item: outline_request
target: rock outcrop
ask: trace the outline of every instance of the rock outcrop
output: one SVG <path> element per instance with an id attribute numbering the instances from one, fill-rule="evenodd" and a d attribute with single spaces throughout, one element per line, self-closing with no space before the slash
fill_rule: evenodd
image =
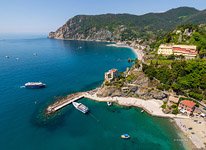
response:
<path id="1" fill-rule="evenodd" d="M 56 31 L 54 32 L 50 32 L 48 36 L 49 38 L 62 39 L 82 40 L 99 40 L 104 41 L 109 40 L 113 40 L 120 37 L 119 32 L 120 31 L 116 31 L 112 32 L 110 30 L 103 28 L 98 28 L 94 25 L 95 26 L 84 27 L 84 24 L 88 23 L 87 20 L 88 17 L 86 16 L 76 16 L 68 21 L 61 27 Z M 88 29 L 85 29 L 86 28 Z"/>
<path id="2" fill-rule="evenodd" d="M 133 68 L 133 69 L 126 73 L 126 76 L 128 76 L 131 74 L 135 75 L 134 76 L 134 79 L 128 83 L 127 79 L 124 80 L 124 82 L 121 87 L 118 86 L 114 83 L 119 82 L 118 79 L 115 81 L 110 83 L 109 85 L 103 84 L 99 90 L 97 92 L 97 96 L 102 97 L 136 97 L 147 100 L 148 99 L 157 99 L 162 100 L 166 99 L 168 95 L 162 91 L 157 89 L 156 88 L 156 87 L 159 82 L 155 80 L 153 80 L 151 81 L 144 73 L 140 71 L 135 71 L 137 70 Z"/>

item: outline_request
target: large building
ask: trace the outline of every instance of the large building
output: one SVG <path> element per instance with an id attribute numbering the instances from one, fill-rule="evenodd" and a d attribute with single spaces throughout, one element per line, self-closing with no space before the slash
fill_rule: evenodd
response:
<path id="1" fill-rule="evenodd" d="M 195 109 L 195 104 L 196 106 L 195 102 L 188 100 L 182 100 L 179 104 L 178 109 L 181 110 L 179 111 L 188 115 L 192 114 Z"/>
<path id="2" fill-rule="evenodd" d="M 159 56 L 160 54 L 165 55 L 172 55 L 173 53 L 172 46 L 174 45 L 168 44 L 161 44 L 159 47 L 158 52 Z"/>
<path id="3" fill-rule="evenodd" d="M 105 73 L 105 81 L 111 82 L 109 81 L 111 81 L 115 78 L 118 77 L 118 70 L 116 69 L 113 69 L 109 70 L 109 71 Z"/>
<path id="4" fill-rule="evenodd" d="M 192 59 L 196 57 L 198 53 L 197 52 L 197 47 L 193 45 L 181 45 L 165 44 L 161 44 L 158 50 L 158 54 L 161 54 L 166 56 L 174 54 L 174 55 L 178 56 L 182 55 L 183 56 L 187 59 Z"/>
<path id="5" fill-rule="evenodd" d="M 175 45 L 172 47 L 174 55 L 181 55 L 185 56 L 186 59 L 192 59 L 196 57 L 198 53 L 197 54 L 196 46 L 190 45 Z"/>

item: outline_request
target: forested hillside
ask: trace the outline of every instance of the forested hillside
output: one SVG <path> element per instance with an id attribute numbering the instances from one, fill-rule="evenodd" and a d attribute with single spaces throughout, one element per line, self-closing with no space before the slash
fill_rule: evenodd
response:
<path id="1" fill-rule="evenodd" d="M 143 66 L 143 70 L 146 75 L 151 79 L 158 79 L 160 82 L 158 88 L 162 90 L 168 90 L 173 89 L 176 93 L 191 97 L 199 100 L 206 99 L 206 61 L 203 59 L 196 59 L 194 60 L 174 60 L 169 63 L 170 64 L 161 63 L 160 60 L 153 61 L 148 65 L 144 64 Z"/>
<path id="2" fill-rule="evenodd" d="M 171 43 L 178 44 L 195 45 L 197 46 L 197 50 L 198 50 L 200 58 L 206 57 L 206 24 L 197 25 L 193 24 L 185 24 L 187 25 L 182 25 L 177 27 L 174 31 L 169 32 L 166 34 L 162 36 L 159 36 L 155 42 L 153 43 L 152 47 L 157 50 L 160 44 Z"/>
<path id="3" fill-rule="evenodd" d="M 124 41 L 127 40 L 135 40 L 138 38 L 149 40 L 151 39 L 155 39 L 157 36 L 162 35 L 174 29 L 178 26 L 182 24 L 186 24 L 191 23 L 195 24 L 206 23 L 206 11 L 200 11 L 194 8 L 186 7 L 179 7 L 181 8 L 172 9 L 166 12 L 162 13 L 150 13 L 140 16 L 128 14 L 114 14 L 92 15 L 79 15 L 74 17 L 70 19 L 61 27 L 56 31 L 49 34 L 49 38 L 66 39 L 74 39 L 81 40 L 79 39 L 90 40 L 109 40 L 113 41 L 120 40 Z"/>

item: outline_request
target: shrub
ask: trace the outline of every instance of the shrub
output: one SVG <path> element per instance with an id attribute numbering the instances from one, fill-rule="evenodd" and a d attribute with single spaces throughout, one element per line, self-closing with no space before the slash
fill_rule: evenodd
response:
<path id="1" fill-rule="evenodd" d="M 175 60 L 175 55 L 173 54 L 171 55 L 170 55 L 166 58 L 169 60 Z"/>
<path id="2" fill-rule="evenodd" d="M 173 108 L 177 108 L 177 106 L 178 105 L 174 104 L 170 107 Z"/>
<path id="3" fill-rule="evenodd" d="M 200 94 L 193 92 L 189 92 L 189 96 L 190 96 L 200 101 L 203 99 L 203 95 L 201 94 Z"/>
<path id="4" fill-rule="evenodd" d="M 179 113 L 178 108 L 174 108 L 176 109 L 173 109 L 172 114 L 178 114 Z"/>
<path id="5" fill-rule="evenodd" d="M 161 107 L 164 109 L 166 109 L 166 103 L 164 103 Z"/>
<path id="6" fill-rule="evenodd" d="M 111 84 L 107 81 L 105 81 L 105 85 L 108 86 Z"/>

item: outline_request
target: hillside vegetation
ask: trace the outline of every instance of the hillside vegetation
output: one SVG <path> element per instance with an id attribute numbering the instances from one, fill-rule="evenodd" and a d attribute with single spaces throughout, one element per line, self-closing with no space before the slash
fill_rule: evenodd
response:
<path id="1" fill-rule="evenodd" d="M 155 41 L 150 45 L 153 50 L 157 50 L 161 44 L 167 44 L 165 43 L 174 44 L 196 45 L 199 55 L 199 59 L 189 60 L 185 60 L 183 56 L 176 56 L 172 55 L 168 56 L 156 55 L 151 55 L 149 59 L 146 60 L 146 64 L 143 64 L 143 71 L 151 80 L 156 79 L 160 81 L 159 85 L 157 87 L 158 89 L 168 91 L 175 92 L 180 95 L 186 95 L 184 96 L 189 97 L 202 101 L 200 100 L 206 99 L 206 58 L 205 60 L 206 54 L 206 24 L 202 24 L 198 25 L 194 24 L 179 25 L 176 29 L 158 37 L 156 41 Z M 151 51 L 151 54 L 157 52 L 155 51 Z"/>
<path id="2" fill-rule="evenodd" d="M 135 40 L 138 38 L 149 40 L 155 39 L 157 36 L 162 35 L 171 30 L 175 29 L 176 26 L 183 24 L 193 23 L 194 24 L 206 23 L 206 11 L 200 11 L 194 8 L 184 7 L 179 7 L 181 8 L 172 9 L 166 12 L 162 13 L 150 13 L 140 16 L 128 14 L 114 14 L 92 15 L 79 15 L 74 17 L 70 19 L 61 27 L 56 31 L 49 34 L 49 38 L 71 39 L 75 39 L 98 40 L 109 40 L 113 41 L 120 40 L 124 41 L 127 40 Z"/>
<path id="3" fill-rule="evenodd" d="M 181 94 L 194 98 L 198 100 L 206 99 L 206 60 L 204 59 L 196 59 L 194 60 L 174 60 L 170 62 L 172 63 L 167 64 L 163 63 L 159 63 L 157 59 L 155 63 L 153 62 L 148 65 L 144 64 L 143 67 L 143 71 L 151 80 L 153 79 L 157 79 L 161 82 L 158 86 L 159 89 L 164 90 L 171 90 L 171 89 L 177 93 L 177 94 Z"/>
<path id="4" fill-rule="evenodd" d="M 177 27 L 174 31 L 169 32 L 166 34 L 162 36 L 158 37 L 157 41 L 154 42 L 152 46 L 153 46 L 153 48 L 157 50 L 160 44 L 168 43 L 181 44 L 192 45 L 196 45 L 199 53 L 199 55 L 201 58 L 206 56 L 206 24 L 197 25 L 191 24 L 185 24 L 187 25 L 182 25 Z"/>
<path id="5" fill-rule="evenodd" d="M 54 32 L 50 32 L 49 38 L 64 39 L 85 40 L 118 41 L 125 41 L 125 43 L 130 43 L 143 40 L 146 44 L 143 47 L 150 47 L 144 51 L 152 54 L 151 50 L 157 50 L 160 44 L 164 43 L 185 44 L 193 44 L 197 46 L 200 58 L 205 58 L 206 54 L 206 10 L 200 11 L 194 8 L 184 7 L 173 9 L 163 13 L 150 13 L 140 16 L 128 14 L 114 14 L 92 15 L 79 15 L 70 19 L 61 27 Z M 180 57 L 170 56 L 165 58 L 153 57 L 153 55 L 145 55 L 146 61 L 142 68 L 143 72 L 134 74 L 135 70 L 130 70 L 131 73 L 126 77 L 122 76 L 122 78 L 116 80 L 110 85 L 105 85 L 103 91 L 100 95 L 128 96 L 136 96 L 145 99 L 153 98 L 162 99 L 166 98 L 163 90 L 173 91 L 179 94 L 191 97 L 199 100 L 206 99 L 206 59 L 185 60 Z M 156 58 L 153 61 L 152 58 Z"/>

